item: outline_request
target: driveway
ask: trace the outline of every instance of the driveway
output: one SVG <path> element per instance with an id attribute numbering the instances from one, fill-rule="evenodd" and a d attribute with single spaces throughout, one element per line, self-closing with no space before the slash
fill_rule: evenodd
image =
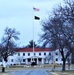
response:
<path id="1" fill-rule="evenodd" d="M 41 70 L 22 70 L 16 71 L 8 75 L 53 75 L 51 74 L 46 72 L 46 70 L 45 70 L 39 69 Z"/>

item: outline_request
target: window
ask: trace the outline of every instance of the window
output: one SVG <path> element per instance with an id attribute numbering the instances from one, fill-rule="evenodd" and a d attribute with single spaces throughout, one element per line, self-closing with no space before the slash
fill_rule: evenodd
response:
<path id="1" fill-rule="evenodd" d="M 11 62 L 13 62 L 13 59 L 11 59 Z"/>
<path id="2" fill-rule="evenodd" d="M 20 53 L 18 53 L 18 56 L 20 56 Z"/>
<path id="3" fill-rule="evenodd" d="M 63 61 L 62 57 L 61 60 L 62 61 Z"/>
<path id="4" fill-rule="evenodd" d="M 46 53 L 43 54 L 46 55 Z"/>
<path id="5" fill-rule="evenodd" d="M 48 54 L 51 55 L 51 53 Z"/>
<path id="6" fill-rule="evenodd" d="M 25 59 L 23 59 L 23 62 L 25 62 Z"/>
<path id="7" fill-rule="evenodd" d="M 58 58 L 56 58 L 56 61 L 58 61 Z"/>
<path id="8" fill-rule="evenodd" d="M 28 59 L 28 62 L 31 62 L 31 59 Z"/>
<path id="9" fill-rule="evenodd" d="M 34 55 L 36 55 L 35 52 Z"/>
<path id="10" fill-rule="evenodd" d="M 41 58 L 38 59 L 40 63 L 42 60 Z"/>
<path id="11" fill-rule="evenodd" d="M 57 51 L 55 54 L 58 55 Z"/>
<path id="12" fill-rule="evenodd" d="M 30 56 L 30 53 L 28 53 L 28 56 Z"/>
<path id="13" fill-rule="evenodd" d="M 38 54 L 41 56 L 41 53 Z"/>
<path id="14" fill-rule="evenodd" d="M 25 53 L 23 53 L 23 56 L 25 56 Z"/>
<path id="15" fill-rule="evenodd" d="M 0 59 L 0 62 L 2 62 L 2 59 Z"/>

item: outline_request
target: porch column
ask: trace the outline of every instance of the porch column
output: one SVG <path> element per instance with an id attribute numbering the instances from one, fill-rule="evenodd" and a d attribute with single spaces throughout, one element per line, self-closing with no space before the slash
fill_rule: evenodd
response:
<path id="1" fill-rule="evenodd" d="M 27 57 L 26 59 L 26 64 L 28 64 Z"/>
<path id="2" fill-rule="evenodd" d="M 44 64 L 44 59 L 42 57 L 42 64 Z"/>
<path id="3" fill-rule="evenodd" d="M 32 59 L 31 57 L 31 61 L 32 63 Z"/>
<path id="4" fill-rule="evenodd" d="M 37 59 L 37 65 L 38 63 L 38 57 Z"/>

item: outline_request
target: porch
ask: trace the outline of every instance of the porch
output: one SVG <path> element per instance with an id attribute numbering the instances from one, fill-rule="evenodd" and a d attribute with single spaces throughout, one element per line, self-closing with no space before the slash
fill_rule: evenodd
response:
<path id="1" fill-rule="evenodd" d="M 44 64 L 44 59 L 36 56 L 31 56 L 33 57 L 26 58 L 25 61 L 26 59 L 25 64 L 30 64 L 31 65 L 33 61 L 36 65 L 40 64 Z"/>

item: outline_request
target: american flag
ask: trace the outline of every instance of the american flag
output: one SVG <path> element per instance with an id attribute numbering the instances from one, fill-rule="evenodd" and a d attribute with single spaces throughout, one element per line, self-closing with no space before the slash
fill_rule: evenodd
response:
<path id="1" fill-rule="evenodd" d="M 34 12 L 35 11 L 39 11 L 41 9 L 33 7 Z"/>

